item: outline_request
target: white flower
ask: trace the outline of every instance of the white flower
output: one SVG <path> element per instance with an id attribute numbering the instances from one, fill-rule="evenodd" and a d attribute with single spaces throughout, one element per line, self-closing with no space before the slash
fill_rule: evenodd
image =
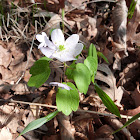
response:
<path id="1" fill-rule="evenodd" d="M 75 57 L 80 54 L 83 48 L 83 44 L 82 43 L 78 43 L 79 39 L 79 35 L 75 34 L 72 35 L 66 39 L 66 41 L 65 42 L 64 36 L 61 30 L 60 29 L 57 29 L 53 30 L 51 34 L 51 38 L 52 42 L 48 39 L 47 35 L 43 32 L 42 35 L 36 35 L 37 40 L 42 43 L 38 47 L 44 55 L 50 58 L 55 58 L 62 62 L 70 61 L 72 60 L 76 60 L 76 58 Z M 47 46 L 49 47 L 46 47 Z"/>
<path id="2" fill-rule="evenodd" d="M 65 84 L 64 84 L 57 82 L 50 82 L 49 84 L 53 86 L 57 86 L 62 88 L 63 89 L 69 90 L 72 89 L 72 88 Z"/>

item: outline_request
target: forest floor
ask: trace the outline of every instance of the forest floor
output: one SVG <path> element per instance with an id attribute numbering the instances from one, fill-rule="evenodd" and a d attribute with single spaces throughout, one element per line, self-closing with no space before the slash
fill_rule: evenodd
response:
<path id="1" fill-rule="evenodd" d="M 27 83 L 31 75 L 29 71 L 34 62 L 44 56 L 38 48 L 39 43 L 34 36 L 44 31 L 49 36 L 52 29 L 58 28 L 62 28 L 61 6 L 58 0 L 47 0 L 42 2 L 41 0 L 35 0 L 34 4 L 32 0 L 14 0 L 12 4 L 11 0 L 5 1 L 0 4 L 1 9 L 0 34 L 0 119 L 0 140 L 29 140 L 55 140 L 64 139 L 68 140 L 72 139 L 81 140 L 125 140 L 140 139 L 140 121 L 137 120 L 126 128 L 113 135 L 110 134 L 122 126 L 128 119 L 128 118 L 140 113 L 140 40 L 140 4 L 139 0 L 136 5 L 132 18 L 127 18 L 127 9 L 129 9 L 131 0 L 92 0 L 65 0 L 65 13 L 64 22 L 65 26 L 64 31 L 66 38 L 73 34 L 78 34 L 81 42 L 86 46 L 79 57 L 81 62 L 87 55 L 90 44 L 93 43 L 98 51 L 102 52 L 109 62 L 109 64 L 99 57 L 98 62 L 98 70 L 95 79 L 100 86 L 110 97 L 118 107 L 122 117 L 121 119 L 113 116 L 106 116 L 106 114 L 111 114 L 102 102 L 95 90 L 93 84 L 90 85 L 86 95 L 79 93 L 80 101 L 79 108 L 84 111 L 77 111 L 68 116 L 60 113 L 53 119 L 34 131 L 31 131 L 17 138 L 17 137 L 30 122 L 38 118 L 46 116 L 48 113 L 53 112 L 55 108 L 39 106 L 36 103 L 56 106 L 56 92 L 55 88 L 51 87 L 46 83 L 39 88 L 29 87 Z M 54 69 L 49 80 L 60 81 L 63 70 L 61 67 L 58 69 Z"/>

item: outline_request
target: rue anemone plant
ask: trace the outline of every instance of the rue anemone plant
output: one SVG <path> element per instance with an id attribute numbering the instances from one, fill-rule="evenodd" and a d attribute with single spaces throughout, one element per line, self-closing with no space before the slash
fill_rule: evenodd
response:
<path id="1" fill-rule="evenodd" d="M 27 132 L 35 129 L 54 118 L 59 112 L 61 112 L 66 115 L 71 115 L 69 114 L 73 111 L 77 111 L 79 104 L 79 92 L 84 94 L 86 95 L 90 84 L 93 83 L 95 89 L 99 96 L 102 100 L 104 104 L 110 112 L 121 118 L 120 113 L 117 107 L 111 99 L 99 86 L 95 81 L 96 71 L 97 73 L 98 61 L 98 56 L 102 57 L 106 62 L 108 62 L 106 57 L 100 52 L 97 52 L 95 47 L 92 43 L 89 47 L 88 54 L 83 63 L 77 63 L 76 59 L 77 60 L 84 47 L 85 46 L 81 43 L 77 43 L 79 42 L 79 36 L 78 34 L 74 34 L 69 37 L 65 40 L 63 33 L 60 29 L 54 29 L 51 34 L 51 40 L 49 40 L 49 38 L 46 34 L 45 32 L 36 35 L 36 39 L 40 42 L 38 48 L 45 56 L 36 61 L 32 67 L 31 66 L 30 72 L 31 76 L 28 82 L 28 86 L 38 88 L 47 81 L 51 73 L 50 62 L 56 60 L 56 59 L 61 62 L 66 70 L 64 70 L 64 74 L 63 75 L 67 76 L 67 79 L 70 79 L 74 81 L 72 82 L 64 82 L 60 83 L 60 81 L 53 81 L 49 83 L 49 85 L 54 86 L 58 86 L 58 88 L 56 92 L 56 100 L 57 110 L 53 112 L 42 118 L 40 118 L 28 124 L 24 130 L 23 130 L 19 136 L 22 135 Z M 140 112 L 136 117 L 133 118 L 127 123 L 123 126 L 125 127 L 131 123 L 135 120 L 140 116 Z M 67 62 L 67 61 L 74 61 L 68 67 Z M 117 130 L 113 133 L 118 132 Z M 123 128 L 123 127 L 119 129 L 119 130 Z"/>

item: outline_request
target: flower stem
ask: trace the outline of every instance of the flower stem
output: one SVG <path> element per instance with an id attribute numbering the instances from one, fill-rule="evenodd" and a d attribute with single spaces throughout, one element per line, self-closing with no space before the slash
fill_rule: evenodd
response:
<path id="1" fill-rule="evenodd" d="M 65 74 L 67 65 L 65 61 L 64 64 L 64 81 L 66 81 L 66 79 Z"/>
<path id="2" fill-rule="evenodd" d="M 62 28 L 64 34 L 64 19 L 65 11 L 63 7 L 62 10 Z"/>

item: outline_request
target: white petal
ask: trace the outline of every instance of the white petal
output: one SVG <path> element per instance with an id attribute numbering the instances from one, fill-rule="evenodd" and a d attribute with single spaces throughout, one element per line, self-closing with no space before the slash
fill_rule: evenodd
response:
<path id="1" fill-rule="evenodd" d="M 42 35 L 38 34 L 37 33 L 36 38 L 39 42 L 44 42 L 44 37 Z"/>
<path id="2" fill-rule="evenodd" d="M 39 44 L 38 49 L 40 49 L 42 47 L 46 47 L 46 44 L 43 42 Z"/>
<path id="3" fill-rule="evenodd" d="M 62 88 L 63 89 L 69 90 L 72 89 L 72 88 L 65 84 L 64 84 L 57 82 L 50 82 L 49 84 L 53 86 L 57 86 Z"/>
<path id="4" fill-rule="evenodd" d="M 73 56 L 75 57 L 80 54 L 83 49 L 84 45 L 82 43 L 78 43 L 75 47 L 73 51 Z"/>
<path id="5" fill-rule="evenodd" d="M 55 50 L 53 50 L 47 47 L 41 47 L 40 49 L 41 51 L 46 57 L 51 58 L 52 58 L 52 54 L 53 54 Z"/>
<path id="6" fill-rule="evenodd" d="M 47 37 L 47 34 L 44 32 L 42 32 L 42 35 Z"/>
<path id="7" fill-rule="evenodd" d="M 64 45 L 64 36 L 61 30 L 60 29 L 56 29 L 52 31 L 51 35 L 51 39 L 54 44 L 58 47 L 60 46 L 58 45 Z"/>
<path id="8" fill-rule="evenodd" d="M 46 37 L 44 38 L 45 42 L 46 46 L 47 46 L 51 49 L 57 50 L 55 49 L 57 49 L 56 45 L 53 44 L 48 38 L 49 37 Z"/>
<path id="9" fill-rule="evenodd" d="M 36 35 L 36 38 L 39 42 L 45 42 L 45 40 L 44 37 L 48 38 L 45 32 L 42 32 L 41 34 L 38 34 Z M 41 34 L 42 34 L 42 35 Z"/>
<path id="10" fill-rule="evenodd" d="M 75 47 L 79 40 L 79 35 L 78 34 L 74 34 L 72 35 L 66 39 L 65 46 L 67 48 L 71 48 Z"/>
<path id="11" fill-rule="evenodd" d="M 62 62 L 70 61 L 75 60 L 76 60 L 73 56 L 72 54 L 71 56 L 71 54 L 67 52 L 62 52 L 64 53 L 60 52 L 56 52 L 52 55 L 53 57 L 54 58 L 55 58 Z"/>

